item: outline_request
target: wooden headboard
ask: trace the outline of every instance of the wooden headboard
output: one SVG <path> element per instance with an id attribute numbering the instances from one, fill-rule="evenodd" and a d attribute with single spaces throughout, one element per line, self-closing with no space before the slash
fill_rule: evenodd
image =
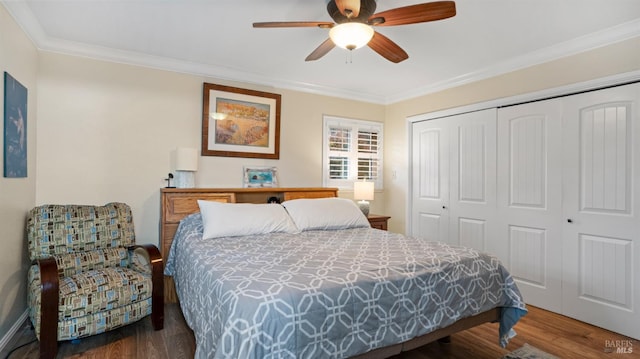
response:
<path id="1" fill-rule="evenodd" d="M 191 188 L 187 189 L 161 188 L 160 240 L 160 249 L 165 262 L 168 257 L 170 248 L 180 220 L 190 214 L 200 211 L 196 200 L 218 201 L 228 203 L 266 203 L 270 197 L 276 197 L 281 201 L 303 198 L 314 198 L 337 197 L 338 188 Z M 178 302 L 172 277 L 165 277 L 164 285 L 165 297 L 165 302 Z"/>

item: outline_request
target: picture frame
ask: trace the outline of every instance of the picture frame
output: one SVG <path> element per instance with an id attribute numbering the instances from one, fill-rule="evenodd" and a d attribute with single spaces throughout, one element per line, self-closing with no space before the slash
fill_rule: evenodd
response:
<path id="1" fill-rule="evenodd" d="M 3 174 L 5 178 L 27 178 L 27 111 L 28 89 L 7 72 L 4 72 L 4 143 Z"/>
<path id="2" fill-rule="evenodd" d="M 248 188 L 278 187 L 277 171 L 277 167 L 246 167 L 246 165 L 243 169 L 243 187 Z"/>
<path id="3" fill-rule="evenodd" d="M 201 156 L 244 157 L 248 158 L 279 159 L 280 141 L 280 129 L 281 95 L 277 94 L 208 83 L 203 84 L 202 142 Z"/>

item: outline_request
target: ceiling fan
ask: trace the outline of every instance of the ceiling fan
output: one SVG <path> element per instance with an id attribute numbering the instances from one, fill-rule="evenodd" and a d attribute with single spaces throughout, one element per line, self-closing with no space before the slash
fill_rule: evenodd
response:
<path id="1" fill-rule="evenodd" d="M 398 63 L 407 59 L 408 55 L 401 47 L 385 36 L 373 30 L 372 26 L 393 26 L 420 23 L 445 19 L 456 15 L 455 1 L 440 1 L 413 5 L 392 9 L 374 14 L 376 7 L 376 0 L 330 0 L 327 5 L 327 10 L 334 22 L 295 21 L 273 22 L 253 22 L 253 28 L 309 27 L 316 27 L 330 29 L 330 38 L 326 40 L 310 54 L 306 57 L 305 61 L 312 61 L 320 59 L 337 45 L 346 49 L 351 50 L 367 45 L 373 50 L 391 62 Z"/>

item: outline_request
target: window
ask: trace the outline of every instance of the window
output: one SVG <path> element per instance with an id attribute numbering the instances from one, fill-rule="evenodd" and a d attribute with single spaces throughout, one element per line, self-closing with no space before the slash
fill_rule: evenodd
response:
<path id="1" fill-rule="evenodd" d="M 347 119 L 329 116 L 324 116 L 323 155 L 323 182 L 324 186 L 353 190 L 353 181 L 365 179 L 375 182 L 375 189 L 382 189 L 382 142 L 383 124 L 377 122 Z"/>

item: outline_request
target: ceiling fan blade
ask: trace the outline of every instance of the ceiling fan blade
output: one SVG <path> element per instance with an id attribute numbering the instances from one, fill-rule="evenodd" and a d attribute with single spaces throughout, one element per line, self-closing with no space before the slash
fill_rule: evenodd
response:
<path id="1" fill-rule="evenodd" d="M 305 61 L 314 61 L 319 59 L 325 55 L 335 47 L 335 45 L 331 39 L 330 38 L 326 40 L 319 46 L 310 54 L 306 57 Z"/>
<path id="2" fill-rule="evenodd" d="M 405 60 L 409 57 L 407 53 L 395 43 L 385 36 L 377 32 L 375 32 L 373 37 L 368 44 L 370 48 L 391 62 L 398 63 Z"/>
<path id="3" fill-rule="evenodd" d="M 369 24 L 379 26 L 392 26 L 434 21 L 452 17 L 456 15 L 455 1 L 438 1 L 434 2 L 412 5 L 393 9 L 385 11 L 373 15 L 368 19 Z"/>
<path id="4" fill-rule="evenodd" d="M 341 14 L 349 18 L 355 18 L 359 16 L 360 10 L 361 0 L 334 0 Z"/>
<path id="5" fill-rule="evenodd" d="M 322 22 L 300 21 L 295 22 L 257 22 L 253 23 L 253 28 L 275 28 L 298 27 L 311 27 L 330 28 L 335 24 L 331 22 Z"/>

